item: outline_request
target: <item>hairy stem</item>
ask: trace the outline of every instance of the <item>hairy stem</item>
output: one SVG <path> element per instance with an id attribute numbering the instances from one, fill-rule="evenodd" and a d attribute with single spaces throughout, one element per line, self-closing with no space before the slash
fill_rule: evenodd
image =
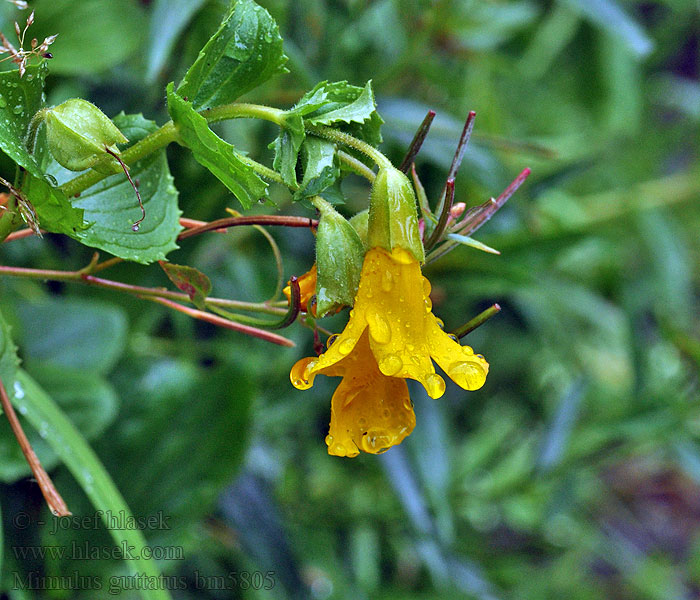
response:
<path id="1" fill-rule="evenodd" d="M 330 127 L 318 125 L 307 124 L 306 125 L 306 131 L 312 134 L 346 146 L 361 152 L 370 158 L 380 167 L 393 167 L 392 163 L 378 150 L 369 144 L 346 133 Z"/>

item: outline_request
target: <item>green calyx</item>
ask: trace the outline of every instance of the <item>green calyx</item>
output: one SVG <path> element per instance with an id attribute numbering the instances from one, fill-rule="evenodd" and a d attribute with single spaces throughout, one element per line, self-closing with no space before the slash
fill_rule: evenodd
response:
<path id="1" fill-rule="evenodd" d="M 91 168 L 105 174 L 122 172 L 119 164 L 106 150 L 119 154 L 116 144 L 123 144 L 129 141 L 106 115 L 92 103 L 82 99 L 71 99 L 53 108 L 45 110 L 43 117 L 46 127 L 47 144 L 51 153 L 58 163 L 72 171 L 80 171 Z"/>
<path id="2" fill-rule="evenodd" d="M 372 187 L 368 222 L 367 227 L 367 240 L 369 248 L 380 247 L 384 248 L 390 252 L 395 248 L 402 248 L 410 252 L 421 263 L 425 262 L 424 250 L 418 225 L 417 202 L 413 186 L 407 177 L 399 170 L 391 166 L 382 166 L 378 172 Z"/>
<path id="3" fill-rule="evenodd" d="M 317 196 L 312 199 L 313 204 L 320 210 L 320 216 L 316 239 L 316 253 L 317 275 L 316 294 L 317 300 L 316 313 L 319 318 L 331 311 L 347 305 L 353 305 L 359 284 L 365 251 L 364 245 L 354 227 L 326 201 Z"/>

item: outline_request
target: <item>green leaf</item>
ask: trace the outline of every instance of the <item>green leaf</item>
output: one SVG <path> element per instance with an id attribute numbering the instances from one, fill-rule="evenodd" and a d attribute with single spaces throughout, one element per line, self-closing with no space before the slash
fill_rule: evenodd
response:
<path id="1" fill-rule="evenodd" d="M 177 94 L 190 100 L 195 108 L 211 107 L 232 102 L 245 93 L 257 87 L 274 75 L 286 71 L 284 65 L 287 59 L 277 25 L 267 11 L 251 0 L 238 0 L 233 4 L 224 18 L 218 30 L 206 44 L 178 87 Z"/>
<path id="2" fill-rule="evenodd" d="M 41 387 L 51 391 L 51 397 L 62 409 L 85 438 L 91 440 L 100 435 L 113 421 L 117 414 L 118 403 L 114 389 L 103 377 L 92 371 L 86 369 L 61 367 L 48 364 L 34 365 L 29 372 Z"/>
<path id="3" fill-rule="evenodd" d="M 221 492 L 233 479 L 239 467 L 248 443 L 251 421 L 251 403 L 254 398 L 253 380 L 245 375 L 245 370 L 227 367 L 204 369 L 194 367 L 191 361 L 166 359 L 138 365 L 127 378 L 120 374 L 116 377 L 121 390 L 128 389 L 122 411 L 128 417 L 115 423 L 112 439 L 103 439 L 105 461 L 119 467 L 120 486 L 138 514 L 151 514 L 160 510 L 171 516 L 181 531 L 160 532 L 160 535 L 182 536 L 189 525 L 212 509 Z M 136 478 L 130 474 L 137 468 L 140 476 Z M 144 462 L 144 456 L 158 457 Z M 167 540 L 176 543 L 181 540 Z"/>
<path id="4" fill-rule="evenodd" d="M 43 107 L 43 92 L 44 80 L 48 70 L 44 62 L 39 66 L 29 66 L 21 79 L 17 70 L 0 72 L 0 149 L 16 163 L 36 177 L 43 178 L 43 173 L 35 157 L 30 154 L 25 145 L 25 139 L 30 122 L 35 113 Z"/>
<path id="5" fill-rule="evenodd" d="M 35 210 L 39 226 L 49 232 L 66 234 L 72 237 L 78 237 L 80 232 L 88 228 L 89 224 L 84 221 L 84 210 L 72 205 L 64 193 L 59 189 L 50 185 L 47 181 L 28 175 L 23 191 Z"/>
<path id="6" fill-rule="evenodd" d="M 275 151 L 274 167 L 289 185 L 296 186 L 296 166 L 299 152 L 305 139 L 304 116 L 313 124 L 323 124 L 346 123 L 341 128 L 375 146 L 381 142 L 380 128 L 382 121 L 377 112 L 370 81 L 362 88 L 351 85 L 345 81 L 330 83 L 323 80 L 301 98 L 294 107 L 285 113 L 285 120 L 280 134 L 271 145 Z M 311 194 L 305 194 L 300 197 L 320 193 L 316 191 Z"/>
<path id="7" fill-rule="evenodd" d="M 17 356 L 17 349 L 13 342 L 9 326 L 0 312 L 0 378 L 3 382 L 9 394 L 11 393 L 10 386 L 14 380 L 17 368 L 19 364 L 19 360 Z"/>
<path id="8" fill-rule="evenodd" d="M 329 125 L 337 122 L 354 123 L 363 123 L 369 119 L 376 110 L 376 106 L 370 82 L 368 81 L 364 88 L 359 88 L 343 82 L 332 84 L 332 88 L 327 91 L 328 102 L 317 110 L 309 118 L 310 123 L 318 125 Z"/>
<path id="9" fill-rule="evenodd" d="M 38 0 L 31 4 L 37 15 L 36 22 L 29 31 L 30 35 L 41 40 L 46 36 L 58 33 L 58 37 L 50 49 L 54 57 L 51 61 L 51 73 L 65 75 L 84 75 L 102 72 L 123 62 L 141 47 L 147 33 L 145 13 L 136 0 L 82 0 L 78 2 L 71 0 Z"/>
<path id="10" fill-rule="evenodd" d="M 303 119 L 301 115 L 291 111 L 285 114 L 284 123 L 278 136 L 269 146 L 274 149 L 275 155 L 273 163 L 273 167 L 282 177 L 285 182 L 292 187 L 297 187 L 296 168 L 298 154 L 305 137 Z"/>
<path id="11" fill-rule="evenodd" d="M 565 4 L 572 8 L 588 19 L 594 24 L 606 31 L 616 39 L 620 40 L 639 58 L 644 58 L 653 51 L 655 44 L 641 25 L 626 13 L 616 0 L 564 0 Z"/>
<path id="12" fill-rule="evenodd" d="M 132 513 L 97 456 L 88 445 L 80 433 L 56 404 L 32 378 L 20 369 L 17 376 L 17 389 L 22 393 L 15 396 L 13 403 L 17 409 L 42 436 L 70 471 L 94 506 L 104 517 L 104 523 L 117 545 L 126 544 L 133 547 L 134 556 L 141 556 L 139 561 L 126 561 L 126 567 L 136 576 L 157 579 L 160 575 L 155 560 L 146 557 L 149 553 L 142 550 L 148 545 L 140 529 L 109 529 L 109 514 L 117 515 L 122 514 L 129 520 L 133 519 Z M 170 600 L 170 594 L 165 589 L 140 589 L 141 597 L 147 600 Z"/>
<path id="13" fill-rule="evenodd" d="M 188 266 L 179 265 L 162 261 L 158 261 L 161 267 L 168 277 L 176 286 L 180 290 L 188 294 L 191 300 L 200 310 L 206 310 L 205 300 L 211 291 L 212 287 L 210 279 L 204 274 L 195 268 Z"/>
<path id="14" fill-rule="evenodd" d="M 492 248 L 483 243 L 468 236 L 452 233 L 447 235 L 448 239 L 458 242 L 459 244 L 466 245 L 471 247 L 488 253 L 495 254 L 500 254 L 500 251 Z"/>
<path id="15" fill-rule="evenodd" d="M 101 376 L 86 371 L 46 365 L 37 365 L 32 369 L 32 373 L 43 387 L 51 390 L 53 399 L 71 421 L 87 439 L 94 439 L 101 434 L 117 415 L 117 402 L 114 390 Z M 0 415 L 0 480 L 8 484 L 31 475 L 31 470 L 5 417 Z M 49 470 L 54 468 L 59 462 L 59 458 L 45 440 L 46 428 L 41 428 L 37 431 L 24 425 L 25 431 L 44 468 Z M 14 384 L 12 392 L 22 394 L 22 388 Z"/>
<path id="16" fill-rule="evenodd" d="M 124 174 L 117 174 L 106 178 L 84 192 L 72 204 L 83 209 L 85 220 L 92 223 L 88 230 L 68 234 L 85 245 L 102 249 L 124 259 L 146 264 L 165 258 L 166 254 L 177 247 L 176 239 L 181 230 L 179 223 L 180 212 L 177 201 L 178 197 L 168 165 L 164 149 L 146 157 L 130 166 L 130 173 L 133 179 L 139 181 L 139 189 L 147 215 L 138 232 L 132 231 L 131 224 L 141 217 L 141 213 L 135 193 Z M 154 122 L 146 119 L 141 115 L 126 115 L 121 113 L 112 120 L 133 144 L 158 129 Z M 52 160 L 47 170 L 60 184 L 73 178 L 75 175 Z"/>
<path id="17" fill-rule="evenodd" d="M 37 363 L 104 374 L 111 370 L 119 359 L 126 346 L 127 322 L 124 313 L 114 305 L 96 300 L 87 300 L 72 298 L 46 298 L 37 302 L 21 302 L 16 304 L 16 312 L 20 325 L 18 337 L 26 363 L 31 366 Z"/>
<path id="18" fill-rule="evenodd" d="M 146 80 L 151 81 L 156 78 L 166 62 L 178 38 L 193 16 L 204 4 L 204 0 L 156 0 L 151 13 L 149 35 L 149 46 L 147 62 Z"/>
<path id="19" fill-rule="evenodd" d="M 245 157 L 237 152 L 234 147 L 217 136 L 209 127 L 206 119 L 194 110 L 191 103 L 184 100 L 174 92 L 172 82 L 167 89 L 168 109 L 178 131 L 180 143 L 191 149 L 196 160 L 212 172 L 237 198 L 243 207 L 247 209 L 255 202 L 267 196 L 267 184 L 245 163 Z"/>
<path id="20" fill-rule="evenodd" d="M 295 200 L 299 200 L 319 194 L 334 183 L 340 175 L 340 170 L 336 157 L 336 149 L 335 144 L 326 140 L 311 137 L 305 140 L 302 146 L 302 158 L 304 165 L 304 176 L 300 188 L 295 194 Z"/>

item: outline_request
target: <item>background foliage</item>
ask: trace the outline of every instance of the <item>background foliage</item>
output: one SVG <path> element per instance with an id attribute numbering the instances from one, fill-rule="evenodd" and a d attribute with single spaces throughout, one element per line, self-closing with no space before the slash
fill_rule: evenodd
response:
<path id="1" fill-rule="evenodd" d="M 184 548 L 184 560 L 161 560 L 163 573 L 187 578 L 189 589 L 172 592 L 177 598 L 455 598 L 684 599 L 700 594 L 700 324 L 698 320 L 700 256 L 700 12 L 694 0 L 434 1 L 261 1 L 279 23 L 291 69 L 248 95 L 254 101 L 287 108 L 320 80 L 347 80 L 361 87 L 371 78 L 384 124 L 384 151 L 397 163 L 428 108 L 439 112 L 416 166 L 432 198 L 440 191 L 467 110 L 477 110 L 476 130 L 457 184 L 457 199 L 473 205 L 497 194 L 526 165 L 534 170 L 528 182 L 478 237 L 503 253 L 497 257 L 462 247 L 430 267 L 435 311 L 452 329 L 495 301 L 503 313 L 469 336 L 469 343 L 491 362 L 485 388 L 469 395 L 450 384 L 444 398 L 434 402 L 413 388 L 418 425 L 406 442 L 384 455 L 344 460 L 327 457 L 324 441 L 334 381 L 319 381 L 312 392 L 297 393 L 288 382 L 288 368 L 311 348 L 311 336 L 299 326 L 292 328 L 298 349 L 280 349 L 131 298 L 79 286 L 1 279 L 2 314 L 12 327 L 25 370 L 50 394 L 89 441 L 135 515 L 169 514 L 173 528 L 144 531 L 149 545 Z M 36 0 L 36 37 L 57 33 L 47 84 L 49 106 L 78 95 L 93 101 L 109 115 L 139 113 L 161 124 L 167 120 L 164 84 L 179 79 L 218 24 L 225 5 L 214 0 Z M 13 546 L 76 544 L 111 545 L 105 531 L 80 529 L 51 535 L 35 522 L 50 520 L 4 420 L 0 425 L 0 500 L 3 514 L 3 587 L 7 598 L 94 598 L 94 591 L 47 591 L 37 596 L 12 589 L 14 573 L 124 575 L 125 561 L 16 560 Z M 262 301 L 274 292 L 275 263 L 266 241 L 253 228 L 184 240 L 168 259 L 195 266 L 210 276 L 216 296 Z M 231 194 L 183 149 L 172 145 L 167 151 L 182 213 L 189 218 L 216 219 L 235 202 Z M 0 250 L 3 264 L 77 270 L 89 262 L 90 250 L 63 235 L 7 243 Z M 33 444 L 75 514 L 90 514 L 90 473 L 69 472 L 43 440 L 39 415 Z M 254 120 L 218 125 L 221 136 L 268 165 L 277 128 Z M 211 576 L 274 570 L 275 589 L 195 590 L 195 573 Z M 274 230 L 284 254 L 286 276 L 306 271 L 313 260 L 313 240 L 306 230 Z M 167 285 L 166 275 L 156 268 L 124 263 L 114 268 L 114 277 L 139 285 Z M 356 177 L 344 181 L 348 215 L 366 206 L 368 186 Z M 312 216 L 277 185 L 269 193 L 282 212 Z M 11 32 L 16 10 L 4 2 L 2 31 Z M 25 510 L 34 526 L 19 531 L 11 518 Z M 327 326 L 337 331 L 345 317 L 337 316 Z"/>

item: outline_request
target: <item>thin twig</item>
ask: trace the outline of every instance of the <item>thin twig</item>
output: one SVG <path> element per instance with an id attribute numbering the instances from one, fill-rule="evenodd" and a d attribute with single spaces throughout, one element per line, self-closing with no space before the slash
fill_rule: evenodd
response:
<path id="1" fill-rule="evenodd" d="M 53 515 L 62 517 L 72 515 L 66 504 L 59 493 L 56 489 L 51 479 L 42 466 L 22 428 L 18 418 L 10 401 L 2 380 L 0 380 L 0 402 L 13 432 L 28 463 L 46 501 L 49 508 Z"/>
<path id="2" fill-rule="evenodd" d="M 214 314 L 203 311 L 179 304 L 161 297 L 149 296 L 143 296 L 143 299 L 149 300 L 166 306 L 194 318 L 262 339 L 282 346 L 291 347 L 295 345 L 292 341 L 279 335 L 270 332 L 246 325 L 234 322 Z"/>
<path id="3" fill-rule="evenodd" d="M 33 236 L 36 236 L 36 233 L 30 228 L 26 228 L 11 233 L 5 238 L 4 242 L 8 242 Z M 40 229 L 40 234 L 45 234 L 47 231 Z"/>
<path id="4" fill-rule="evenodd" d="M 230 227 L 248 225 L 262 225 L 294 227 L 315 229 L 318 225 L 318 221 L 316 220 L 304 217 L 273 215 L 261 215 L 257 216 L 231 217 L 216 220 L 194 228 L 188 229 L 179 234 L 177 239 L 180 240 L 209 231 L 223 229 Z"/>
<path id="5" fill-rule="evenodd" d="M 209 222 L 200 220 L 181 217 L 179 220 L 181 226 L 186 229 L 190 229 L 204 225 Z M 217 230 L 217 232 L 222 233 L 226 233 L 226 230 Z"/>
<path id="6" fill-rule="evenodd" d="M 525 168 L 496 199 L 491 199 L 490 205 L 476 215 L 472 218 L 463 220 L 464 225 L 461 225 L 453 232 L 465 235 L 469 235 L 477 230 L 487 222 L 507 201 L 518 189 L 531 173 L 531 168 Z"/>
<path id="7" fill-rule="evenodd" d="M 470 111 L 466 119 L 464 127 L 449 171 L 447 177 L 447 179 L 455 178 L 460 167 L 474 126 L 474 120 L 476 115 L 476 111 Z"/>
<path id="8" fill-rule="evenodd" d="M 460 339 L 480 326 L 492 317 L 500 312 L 502 308 L 497 304 L 495 304 L 483 311 L 478 315 L 459 328 L 453 331 L 452 334 L 456 336 Z"/>
<path id="9" fill-rule="evenodd" d="M 442 205 L 439 220 L 428 240 L 426 241 L 425 246 L 426 251 L 429 251 L 442 237 L 447 226 L 454 199 L 454 190 L 455 182 L 453 178 L 447 180 L 443 194 Z"/>
<path id="10" fill-rule="evenodd" d="M 403 172 L 407 174 L 411 167 L 417 154 L 418 154 L 427 135 L 436 113 L 435 111 L 429 110 L 426 116 L 416 132 L 416 133 L 399 168 Z"/>

